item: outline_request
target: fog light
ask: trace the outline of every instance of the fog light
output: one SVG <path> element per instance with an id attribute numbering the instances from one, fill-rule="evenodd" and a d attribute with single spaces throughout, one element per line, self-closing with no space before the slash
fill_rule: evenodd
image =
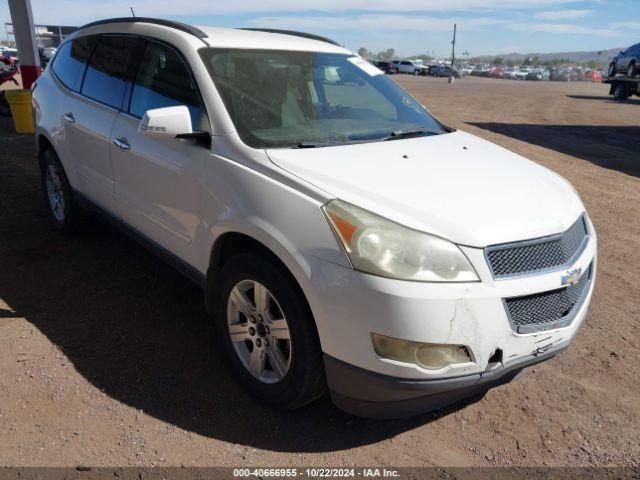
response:
<path id="1" fill-rule="evenodd" d="M 372 333 L 372 342 L 376 353 L 380 356 L 385 358 L 402 362 L 415 364 L 425 369 L 434 370 L 439 370 L 449 365 L 456 364 L 467 363 L 471 361 L 471 357 L 467 347 L 459 345 L 422 343 L 398 339 L 374 333 Z"/>
<path id="2" fill-rule="evenodd" d="M 417 349 L 416 355 L 417 363 L 425 369 L 440 369 L 452 364 L 466 363 L 471 360 L 468 351 L 465 346 L 451 345 L 424 344 Z"/>

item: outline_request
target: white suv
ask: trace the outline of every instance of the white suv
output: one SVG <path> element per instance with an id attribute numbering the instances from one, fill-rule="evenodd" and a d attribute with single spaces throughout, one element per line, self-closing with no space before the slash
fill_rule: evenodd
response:
<path id="1" fill-rule="evenodd" d="M 421 60 L 394 60 L 392 63 L 399 73 L 406 73 L 416 75 L 426 75 L 425 70 L 426 68 Z"/>
<path id="2" fill-rule="evenodd" d="M 53 223 L 62 232 L 77 232 L 88 209 L 107 215 L 158 252 L 205 289 L 206 307 L 216 322 L 220 347 L 225 349 L 240 383 L 261 400 L 286 409 L 300 406 L 329 391 L 335 403 L 349 412 L 372 417 L 403 416 L 429 410 L 486 391 L 515 377 L 524 367 L 552 357 L 570 344 L 586 314 L 596 272 L 596 233 L 577 194 L 566 180 L 537 164 L 472 135 L 446 127 L 381 71 L 328 39 L 289 31 L 254 31 L 191 26 L 153 19 L 127 18 L 96 22 L 79 29 L 63 44 L 33 90 L 38 156 Z"/>

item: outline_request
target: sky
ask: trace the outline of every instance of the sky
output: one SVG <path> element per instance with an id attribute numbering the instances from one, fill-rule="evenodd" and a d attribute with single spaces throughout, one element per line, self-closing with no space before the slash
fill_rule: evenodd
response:
<path id="1" fill-rule="evenodd" d="M 640 0 L 313 0 L 237 0 L 233 1 L 205 0 L 31 0 L 35 23 L 43 24 L 80 25 L 98 19 L 130 15 L 130 5 L 137 15 L 172 19 L 196 25 L 279 28 L 305 31 L 330 37 L 354 51 L 361 47 L 376 52 L 393 47 L 398 54 L 406 56 L 423 53 L 441 56 L 450 55 L 453 24 L 458 24 L 457 53 L 467 52 L 472 56 L 511 53 L 540 53 L 570 51 L 589 51 L 625 47 L 640 41 Z M 0 19 L 3 23 L 11 21 L 7 1 L 0 0 Z"/>

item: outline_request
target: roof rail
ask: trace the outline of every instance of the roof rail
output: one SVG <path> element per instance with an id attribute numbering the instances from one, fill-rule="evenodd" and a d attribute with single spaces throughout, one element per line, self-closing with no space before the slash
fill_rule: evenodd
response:
<path id="1" fill-rule="evenodd" d="M 122 17 L 120 18 L 114 18 L 101 20 L 89 23 L 80 27 L 79 30 L 95 26 L 116 23 L 149 23 L 173 28 L 193 35 L 201 39 L 209 37 L 206 33 L 199 29 L 190 25 L 183 23 L 169 20 L 144 17 Z"/>
<path id="2" fill-rule="evenodd" d="M 339 43 L 326 37 L 308 33 L 289 30 L 274 29 L 266 28 L 241 28 L 241 30 L 262 32 L 282 34 L 295 36 L 310 39 L 319 41 L 327 43 L 338 46 L 342 46 Z"/>

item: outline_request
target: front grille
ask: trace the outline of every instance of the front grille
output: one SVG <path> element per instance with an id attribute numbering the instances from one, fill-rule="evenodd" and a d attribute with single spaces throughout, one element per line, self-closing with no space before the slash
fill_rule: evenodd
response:
<path id="1" fill-rule="evenodd" d="M 571 286 L 550 291 L 524 296 L 503 299 L 512 328 L 519 333 L 526 333 L 563 327 L 570 323 L 584 301 L 589 290 L 592 276 L 592 266 L 590 266 L 577 283 Z"/>
<path id="2" fill-rule="evenodd" d="M 565 233 L 531 240 L 492 246 L 486 248 L 485 253 L 489 266 L 495 279 L 501 279 L 521 275 L 536 273 L 546 270 L 561 269 L 571 264 L 576 256 L 582 251 L 587 242 L 588 236 L 586 221 L 583 214 Z"/>

